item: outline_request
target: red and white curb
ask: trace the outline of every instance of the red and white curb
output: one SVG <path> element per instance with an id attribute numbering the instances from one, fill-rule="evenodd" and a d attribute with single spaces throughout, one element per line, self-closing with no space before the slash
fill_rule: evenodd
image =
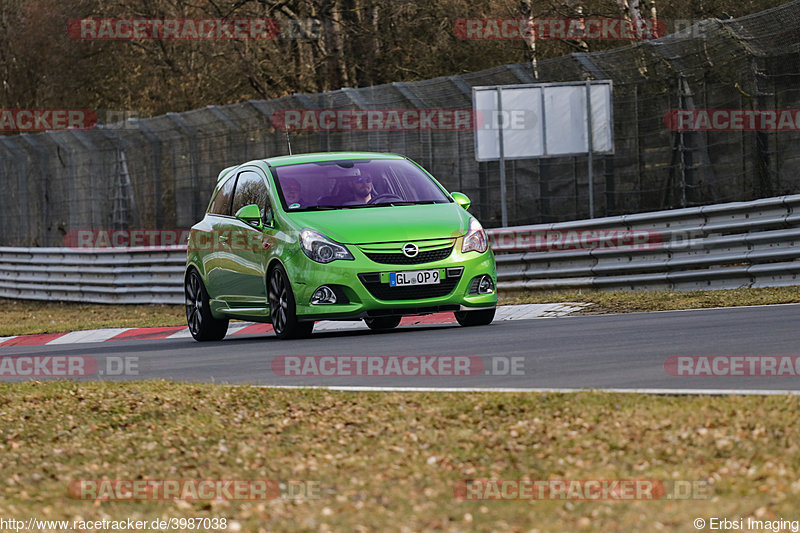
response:
<path id="1" fill-rule="evenodd" d="M 185 325 L 172 327 L 116 328 L 77 331 L 62 333 L 54 333 L 0 337 L 0 347 L 52 345 L 117 341 L 187 338 L 192 337 Z M 515 320 L 566 316 L 591 304 L 566 302 L 568 303 L 512 305 L 498 306 L 495 321 Z M 406 317 L 401 320 L 401 325 L 430 325 L 455 323 L 454 313 L 435 313 L 430 315 Z M 268 324 L 244 322 L 231 322 L 227 335 L 265 334 L 272 333 L 272 326 Z M 315 324 L 314 332 L 368 329 L 363 321 L 320 321 Z"/>

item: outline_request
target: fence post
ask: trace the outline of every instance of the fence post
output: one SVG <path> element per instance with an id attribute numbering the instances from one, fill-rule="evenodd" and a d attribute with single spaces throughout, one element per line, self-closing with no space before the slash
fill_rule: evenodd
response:
<path id="1" fill-rule="evenodd" d="M 153 155 L 154 200 L 155 208 L 155 221 L 157 229 L 163 229 L 164 222 L 162 210 L 162 191 L 161 168 L 161 149 L 160 140 L 156 134 L 148 127 L 144 121 L 136 120 L 135 124 L 139 127 L 139 129 L 148 141 L 151 143 Z"/>
<path id="2" fill-rule="evenodd" d="M 183 131 L 189 136 L 190 156 L 190 176 L 191 198 L 191 206 L 192 212 L 189 220 L 195 221 L 201 218 L 201 209 L 199 179 L 199 166 L 198 135 L 196 129 L 190 125 L 180 114 L 174 113 L 167 113 L 167 117 Z M 176 194 L 178 178 L 176 172 Z"/>

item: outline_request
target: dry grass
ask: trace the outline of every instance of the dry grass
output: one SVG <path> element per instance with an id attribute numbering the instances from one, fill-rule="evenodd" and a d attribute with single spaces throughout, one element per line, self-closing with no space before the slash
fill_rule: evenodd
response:
<path id="1" fill-rule="evenodd" d="M 500 293 L 501 304 L 576 302 L 587 302 L 595 304 L 586 308 L 582 313 L 587 314 L 639 312 L 720 307 L 796 303 L 800 302 L 800 286 L 786 287 L 676 292 L 660 291 L 614 292 L 584 291 L 542 291 L 523 293 Z"/>
<path id="2" fill-rule="evenodd" d="M 179 384 L 161 381 L 141 383 L 76 383 L 58 382 L 0 385 L 0 477 L 0 516 L 74 519 L 184 517 L 225 517 L 242 531 L 694 531 L 692 520 L 697 517 L 749 517 L 798 519 L 796 502 L 800 499 L 800 400 L 796 397 L 693 397 L 626 395 L 589 392 L 576 394 L 424 393 L 358 393 Z M 648 479 L 708 482 L 710 498 L 684 501 L 460 501 L 453 494 L 458 482 L 477 478 L 514 479 Z M 268 479 L 319 483 L 321 498 L 308 500 L 184 502 L 178 501 L 92 502 L 67 497 L 69 482 L 84 479 Z"/>
<path id="3" fill-rule="evenodd" d="M 0 336 L 5 336 L 40 333 L 53 333 L 101 328 L 122 327 L 173 326 L 183 325 L 186 321 L 184 307 L 173 305 L 116 305 L 46 302 L 23 300 L 0 299 Z"/>

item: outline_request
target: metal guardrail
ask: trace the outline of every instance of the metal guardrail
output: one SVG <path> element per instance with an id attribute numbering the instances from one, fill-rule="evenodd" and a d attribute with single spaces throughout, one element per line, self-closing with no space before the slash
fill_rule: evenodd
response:
<path id="1" fill-rule="evenodd" d="M 22 299 L 100 303 L 141 304 L 184 304 L 183 275 L 186 259 L 186 246 L 175 246 L 162 248 L 89 249 L 55 248 L 32 248 L 0 247 L 0 297 Z"/>
<path id="2" fill-rule="evenodd" d="M 646 289 L 679 290 L 800 285 L 800 194 L 760 200 L 552 224 L 492 229 L 487 232 L 497 255 L 498 287 L 505 290 L 579 289 L 637 290 Z M 23 299 L 103 303 L 182 304 L 184 300 L 182 284 L 186 253 L 185 245 L 161 248 L 111 248 L 105 249 L 0 247 L 0 297 Z M 608 246 L 621 241 L 628 245 Z"/>
<path id="3" fill-rule="evenodd" d="M 687 290 L 800 285 L 800 194 L 759 200 L 562 223 L 488 230 L 497 256 L 499 288 L 509 290 L 572 289 L 641 290 Z M 625 246 L 606 246 L 603 240 L 569 243 L 568 234 L 584 235 L 602 231 L 638 236 L 638 243 Z M 553 246 L 531 246 L 532 235 L 546 241 L 549 236 L 561 237 Z"/>

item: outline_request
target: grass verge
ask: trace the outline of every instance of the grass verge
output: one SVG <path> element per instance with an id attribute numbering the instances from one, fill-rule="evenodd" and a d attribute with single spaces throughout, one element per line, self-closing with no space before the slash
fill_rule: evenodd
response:
<path id="1" fill-rule="evenodd" d="M 185 324 L 184 307 L 179 305 L 113 305 L 41 302 L 23 300 L 0 299 L 0 336 L 60 332 L 115 327 L 181 326 Z M 791 287 L 678 292 L 655 291 L 651 292 L 611 292 L 562 291 L 523 293 L 500 293 L 500 305 L 532 303 L 585 302 L 595 304 L 577 313 L 586 314 L 637 312 L 718 307 L 793 303 L 800 302 L 800 286 Z"/>
<path id="2" fill-rule="evenodd" d="M 800 286 L 786 287 L 674 292 L 662 291 L 612 292 L 586 291 L 542 291 L 522 293 L 501 293 L 501 303 L 506 304 L 576 302 L 593 303 L 578 314 L 623 313 L 740 306 L 794 303 L 800 302 Z"/>
<path id="3" fill-rule="evenodd" d="M 186 320 L 184 307 L 177 305 L 117 305 L 30 301 L 26 300 L 0 299 L 0 336 L 45 333 L 52 333 L 103 328 L 176 326 L 185 324 Z"/>
<path id="4" fill-rule="evenodd" d="M 55 382 L 0 385 L 0 476 L 0 516 L 78 520 L 150 520 L 160 517 L 226 517 L 231 531 L 690 531 L 695 517 L 798 519 L 796 503 L 800 497 L 800 398 L 783 396 L 678 397 L 588 392 L 575 394 L 423 393 L 350 393 L 315 390 L 282 390 L 159 382 Z M 655 479 L 709 483 L 705 499 L 640 501 L 462 501 L 453 496 L 456 484 L 474 478 L 511 479 Z M 67 496 L 70 481 L 100 478 L 133 480 L 138 479 L 264 479 L 317 484 L 319 498 L 242 501 L 85 501 Z"/>

